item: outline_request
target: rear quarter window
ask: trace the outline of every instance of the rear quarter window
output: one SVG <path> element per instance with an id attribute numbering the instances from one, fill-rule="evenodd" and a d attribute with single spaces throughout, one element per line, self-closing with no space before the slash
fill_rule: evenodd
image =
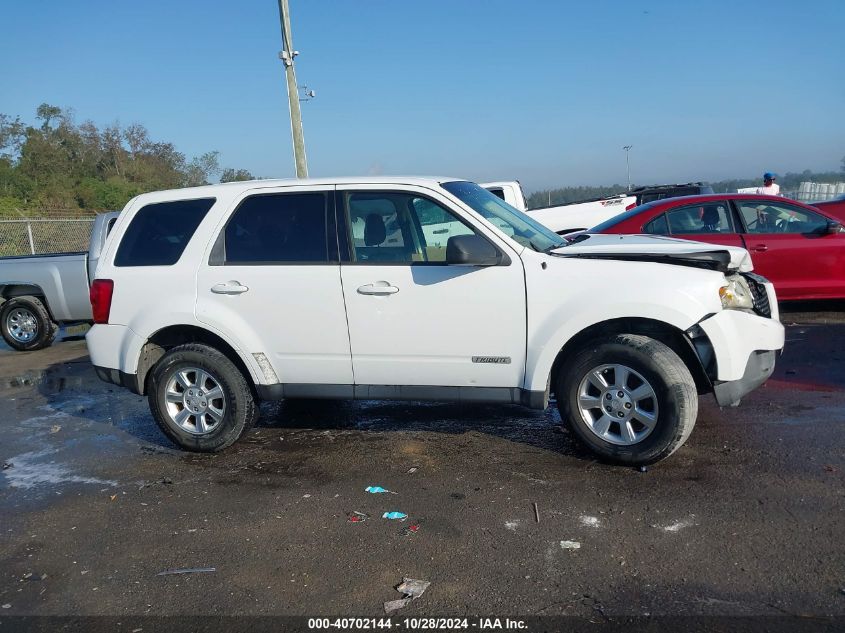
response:
<path id="1" fill-rule="evenodd" d="M 661 214 L 648 222 L 643 228 L 643 232 L 647 234 L 668 235 L 669 231 L 666 214 Z"/>
<path id="2" fill-rule="evenodd" d="M 215 202 L 215 198 L 206 198 L 149 204 L 143 207 L 136 213 L 122 238 L 113 264 L 118 267 L 173 265 L 178 261 L 191 238 L 208 211 Z"/>

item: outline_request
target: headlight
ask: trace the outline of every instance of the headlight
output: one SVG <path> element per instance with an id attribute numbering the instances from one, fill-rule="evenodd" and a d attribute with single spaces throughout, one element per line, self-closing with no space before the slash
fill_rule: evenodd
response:
<path id="1" fill-rule="evenodd" d="M 749 287 L 746 281 L 740 276 L 734 275 L 726 279 L 727 283 L 720 288 L 719 293 L 723 308 L 728 309 L 753 310 L 753 298 Z"/>

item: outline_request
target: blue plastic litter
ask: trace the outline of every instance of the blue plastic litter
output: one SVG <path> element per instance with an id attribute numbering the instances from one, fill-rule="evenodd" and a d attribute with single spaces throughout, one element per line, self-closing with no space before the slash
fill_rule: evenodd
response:
<path id="1" fill-rule="evenodd" d="M 372 494 L 381 493 L 388 493 L 392 492 L 379 486 L 368 486 L 365 490 L 365 492 L 372 493 Z"/>
<path id="2" fill-rule="evenodd" d="M 404 521 L 408 516 L 407 514 L 401 512 L 395 511 L 387 512 L 383 513 L 383 518 L 393 520 L 400 520 Z"/>

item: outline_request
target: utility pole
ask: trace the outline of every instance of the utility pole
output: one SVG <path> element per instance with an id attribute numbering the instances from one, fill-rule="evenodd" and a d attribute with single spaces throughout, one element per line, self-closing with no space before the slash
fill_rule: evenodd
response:
<path id="1" fill-rule="evenodd" d="M 630 165 L 629 158 L 629 153 L 633 145 L 627 145 L 622 147 L 624 151 L 625 149 L 626 155 L 627 181 L 627 190 L 630 191 L 631 189 Z"/>
<path id="2" fill-rule="evenodd" d="M 283 50 L 278 54 L 285 66 L 285 70 L 290 114 L 291 130 L 297 178 L 308 178 L 308 173 L 299 97 L 294 67 L 294 59 L 299 53 L 293 49 L 290 20 L 289 0 L 278 0 L 282 37 Z"/>

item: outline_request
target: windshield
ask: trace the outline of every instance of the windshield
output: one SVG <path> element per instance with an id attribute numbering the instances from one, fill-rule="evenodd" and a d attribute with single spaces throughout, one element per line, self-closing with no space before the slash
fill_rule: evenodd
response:
<path id="1" fill-rule="evenodd" d="M 454 181 L 440 184 L 443 188 L 484 217 L 517 242 L 536 251 L 545 252 L 555 248 L 566 246 L 567 242 L 548 228 L 508 204 L 494 194 L 474 183 L 466 181 Z"/>

